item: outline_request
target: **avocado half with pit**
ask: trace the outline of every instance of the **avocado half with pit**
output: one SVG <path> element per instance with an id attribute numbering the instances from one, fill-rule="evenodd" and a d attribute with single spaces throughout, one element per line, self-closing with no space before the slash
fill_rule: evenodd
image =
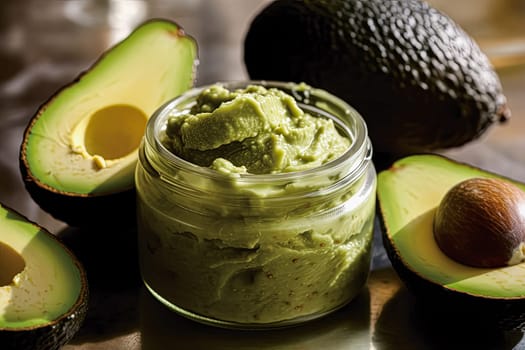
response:
<path id="1" fill-rule="evenodd" d="M 0 205 L 0 349 L 58 349 L 75 335 L 84 321 L 88 306 L 88 286 L 85 272 L 82 265 L 68 248 L 55 236 L 10 208 Z"/>
<path id="2" fill-rule="evenodd" d="M 107 51 L 86 71 L 47 100 L 38 110 L 26 128 L 20 150 L 20 169 L 27 190 L 40 207 L 55 217 L 73 226 L 93 226 L 113 224 L 121 226 L 125 223 L 134 223 L 135 211 L 134 172 L 138 155 L 138 149 L 144 133 L 147 119 L 162 104 L 193 86 L 198 56 L 196 41 L 174 22 L 161 19 L 154 19 L 141 24 L 125 39 Z"/>
<path id="3" fill-rule="evenodd" d="M 422 154 L 404 157 L 397 161 L 388 169 L 381 171 L 378 175 L 377 197 L 383 232 L 383 243 L 394 268 L 414 296 L 428 309 L 454 319 L 474 324 L 506 330 L 517 329 L 525 329 L 525 262 L 508 266 L 490 267 L 475 267 L 461 263 L 447 255 L 437 243 L 433 227 L 436 212 L 446 194 L 459 184 L 472 179 L 499 179 L 524 191 L 525 184 L 510 179 L 467 164 L 461 163 L 440 155 Z M 469 217 L 462 217 L 465 230 L 469 229 L 468 223 Z M 503 214 L 495 208 L 493 214 L 496 217 Z M 473 221 L 472 226 L 480 224 Z M 457 207 L 457 211 L 462 211 L 461 207 Z"/>

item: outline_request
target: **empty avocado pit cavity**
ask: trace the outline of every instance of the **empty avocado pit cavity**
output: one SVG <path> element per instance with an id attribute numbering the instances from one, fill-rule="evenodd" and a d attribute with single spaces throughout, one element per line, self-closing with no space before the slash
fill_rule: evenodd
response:
<path id="1" fill-rule="evenodd" d="M 71 142 L 71 148 L 73 152 L 81 154 L 88 159 L 92 159 L 97 169 L 103 169 L 109 166 L 119 159 L 129 154 L 137 149 L 144 133 L 147 120 L 147 116 L 142 110 L 130 105 L 111 105 L 98 110 L 81 120 L 73 130 Z"/>
<path id="2" fill-rule="evenodd" d="M 485 268 L 503 267 L 520 263 L 525 260 L 525 192 L 509 182 L 497 179 L 479 178 L 472 178 L 461 182 L 451 188 L 445 195 L 435 213 L 433 226 L 435 239 L 439 247 L 446 255 L 460 263 L 471 266 Z"/>
<path id="3" fill-rule="evenodd" d="M 10 246 L 0 241 L 0 287 L 6 286 L 11 284 L 16 275 L 23 271 L 26 265 L 23 257 Z"/>

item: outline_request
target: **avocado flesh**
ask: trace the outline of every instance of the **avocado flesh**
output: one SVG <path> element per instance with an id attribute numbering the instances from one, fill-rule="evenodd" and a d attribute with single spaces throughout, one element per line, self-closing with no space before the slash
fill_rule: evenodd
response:
<path id="1" fill-rule="evenodd" d="M 23 178 L 36 201 L 64 221 L 77 221 L 64 218 L 49 206 L 56 206 L 60 198 L 41 198 L 47 195 L 57 197 L 101 197 L 134 189 L 134 171 L 138 156 L 137 151 L 144 133 L 147 120 L 151 114 L 165 102 L 185 91 L 193 85 L 197 55 L 196 42 L 175 23 L 164 20 L 150 20 L 139 27 L 121 42 L 104 53 L 94 65 L 41 106 L 26 128 L 20 152 L 20 163 Z M 68 198 L 66 207 L 72 205 L 72 199 Z M 76 212 L 85 211 L 79 207 Z"/>
<path id="2" fill-rule="evenodd" d="M 31 222 L 10 208 L 0 205 L 0 255 L 0 316 L 0 344 L 8 349 L 37 348 L 57 348 L 71 339 L 81 326 L 87 310 L 88 296 L 87 279 L 83 268 L 74 255 L 59 240 L 46 230 Z"/>
<path id="3" fill-rule="evenodd" d="M 244 41 L 244 62 L 251 79 L 300 81 L 329 91 L 345 100 L 360 112 L 366 120 L 376 156 L 388 160 L 405 155 L 457 147 L 479 137 L 491 126 L 509 118 L 510 113 L 499 78 L 485 55 L 471 37 L 448 17 L 422 1 L 365 0 L 312 1 L 308 0 L 278 0 L 270 3 L 254 17 Z M 387 164 L 375 164 L 380 168 Z"/>
<path id="4" fill-rule="evenodd" d="M 509 329 L 523 328 L 525 324 L 525 263 L 499 268 L 475 268 L 458 263 L 447 256 L 440 249 L 434 239 L 432 228 L 433 214 L 446 192 L 456 184 L 464 180 L 475 177 L 498 178 L 512 183 L 525 191 L 525 184 L 510 179 L 439 155 L 428 154 L 405 156 L 394 163 L 389 169 L 381 171 L 378 175 L 378 204 L 383 231 L 383 242 L 393 266 L 409 289 L 415 292 L 416 296 L 442 308 L 441 313 L 450 310 L 475 319 L 478 314 L 485 324 L 492 322 L 500 328 Z"/>

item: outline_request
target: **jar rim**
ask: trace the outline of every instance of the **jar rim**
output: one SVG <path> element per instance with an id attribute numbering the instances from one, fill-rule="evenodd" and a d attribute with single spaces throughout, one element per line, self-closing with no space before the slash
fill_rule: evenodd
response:
<path id="1" fill-rule="evenodd" d="M 346 166 L 350 162 L 356 164 L 349 173 L 356 173 L 351 177 L 358 176 L 362 171 L 364 162 L 371 159 L 372 150 L 365 121 L 359 113 L 345 101 L 325 90 L 313 87 L 303 83 L 286 82 L 267 80 L 233 80 L 231 81 L 222 81 L 191 88 L 180 95 L 168 101 L 157 109 L 149 119 L 146 128 L 145 141 L 163 155 L 163 160 L 168 162 L 171 167 L 189 172 L 203 177 L 216 179 L 220 177 L 231 179 L 233 175 L 236 180 L 248 184 L 275 181 L 280 182 L 293 181 L 299 178 L 324 176 Z M 346 125 L 345 131 L 352 140 L 350 147 L 338 157 L 319 166 L 303 170 L 288 172 L 265 174 L 244 173 L 240 174 L 227 174 L 218 172 L 210 168 L 197 165 L 178 156 L 166 148 L 159 139 L 160 132 L 171 112 L 178 106 L 185 102 L 193 99 L 204 90 L 213 85 L 220 85 L 231 90 L 245 87 L 249 85 L 258 85 L 268 88 L 276 88 L 292 94 L 294 98 L 298 100 L 298 105 L 302 108 L 316 99 L 318 103 L 338 108 L 345 116 L 353 121 L 352 131 L 346 124 L 342 124 L 342 117 L 334 114 L 317 105 L 310 105 L 323 111 L 336 122 L 342 126 Z"/>

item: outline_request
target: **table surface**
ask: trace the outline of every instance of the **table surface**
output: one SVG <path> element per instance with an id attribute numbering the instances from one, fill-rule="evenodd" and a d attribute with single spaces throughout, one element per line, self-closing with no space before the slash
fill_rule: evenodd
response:
<path id="1" fill-rule="evenodd" d="M 59 88 L 85 69 L 107 48 L 121 39 L 139 23 L 148 18 L 163 17 L 174 20 L 199 42 L 198 85 L 224 80 L 238 80 L 247 78 L 242 59 L 242 40 L 250 20 L 269 0 L 203 0 L 97 1 L 81 0 L 41 2 L 37 0 L 0 1 L 0 201 L 16 210 L 62 238 L 80 258 L 89 272 L 91 295 L 89 312 L 81 330 L 64 349 L 320 349 L 421 349 L 458 347 L 484 349 L 512 349 L 525 348 L 525 341 L 521 332 L 486 332 L 482 334 L 419 318 L 413 299 L 390 266 L 376 231 L 373 267 L 368 284 L 361 295 L 348 306 L 329 316 L 302 326 L 278 331 L 243 332 L 218 329 L 194 323 L 166 310 L 142 288 L 138 275 L 135 246 L 128 232 L 85 232 L 69 227 L 51 217 L 36 205 L 25 191 L 18 168 L 18 153 L 23 131 L 38 106 Z M 469 27 L 496 65 L 513 114 L 509 122 L 491 129 L 479 139 L 463 147 L 444 152 L 447 156 L 525 182 L 525 65 L 518 65 L 500 50 L 490 33 L 479 31 Z M 523 44 L 518 36 L 512 43 Z M 465 20 L 466 27 L 474 22 Z"/>

